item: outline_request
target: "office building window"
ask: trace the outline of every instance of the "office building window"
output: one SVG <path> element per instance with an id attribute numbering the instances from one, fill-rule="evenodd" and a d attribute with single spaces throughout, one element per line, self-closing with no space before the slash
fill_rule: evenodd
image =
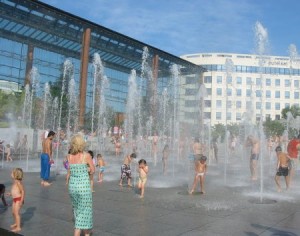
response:
<path id="1" fill-rule="evenodd" d="M 290 87 L 290 80 L 289 79 L 285 79 L 285 87 Z"/>
<path id="2" fill-rule="evenodd" d="M 275 79 L 275 84 L 276 86 L 280 86 L 280 79 Z"/>
<path id="3" fill-rule="evenodd" d="M 212 83 L 212 76 L 204 76 L 204 83 Z"/>
<path id="4" fill-rule="evenodd" d="M 229 88 L 227 90 L 227 96 L 232 96 L 232 90 L 233 89 Z"/>
<path id="5" fill-rule="evenodd" d="M 240 101 L 236 101 L 236 108 L 241 108 L 242 106 L 242 102 Z"/>
<path id="6" fill-rule="evenodd" d="M 299 92 L 294 92 L 294 99 L 299 99 Z"/>
<path id="7" fill-rule="evenodd" d="M 222 116 L 221 112 L 216 112 L 216 120 L 221 120 Z"/>
<path id="8" fill-rule="evenodd" d="M 271 80 L 272 79 L 268 78 L 266 80 L 266 86 L 271 86 Z"/>
<path id="9" fill-rule="evenodd" d="M 259 86 L 261 85 L 261 78 L 256 78 L 256 85 Z"/>
<path id="10" fill-rule="evenodd" d="M 299 88 L 299 80 L 294 80 L 294 87 Z"/>
<path id="11" fill-rule="evenodd" d="M 256 90 L 256 97 L 261 97 L 261 93 L 262 95 L 261 91 L 262 90 Z"/>
<path id="12" fill-rule="evenodd" d="M 217 88 L 217 95 L 222 96 L 222 88 Z"/>
<path id="13" fill-rule="evenodd" d="M 212 93 L 212 89 L 210 88 L 206 88 L 207 95 L 211 95 Z"/>
<path id="14" fill-rule="evenodd" d="M 257 110 L 261 109 L 261 102 L 256 102 L 256 109 L 259 109 Z"/>
<path id="15" fill-rule="evenodd" d="M 217 84 L 222 84 L 222 76 L 217 76 Z"/>
<path id="16" fill-rule="evenodd" d="M 232 108 L 232 101 L 227 101 L 227 108 L 230 108 L 228 109 Z"/>
<path id="17" fill-rule="evenodd" d="M 275 98 L 280 98 L 280 91 L 275 91 Z"/>
<path id="18" fill-rule="evenodd" d="M 275 110 L 280 110 L 280 103 L 275 103 Z"/>
<path id="19" fill-rule="evenodd" d="M 240 89 L 236 89 L 236 96 L 242 96 L 242 90 Z"/>
<path id="20" fill-rule="evenodd" d="M 211 100 L 205 100 L 204 103 L 205 107 L 211 107 Z"/>
<path id="21" fill-rule="evenodd" d="M 267 110 L 271 110 L 271 103 L 270 102 L 266 102 L 265 105 L 265 109 Z"/>
<path id="22" fill-rule="evenodd" d="M 226 79 L 227 83 L 230 84 L 232 83 L 232 77 L 228 76 Z"/>
<path id="23" fill-rule="evenodd" d="M 242 84 L 242 77 L 237 77 L 236 80 L 236 84 Z"/>
<path id="24" fill-rule="evenodd" d="M 217 100 L 216 103 L 216 107 L 218 108 L 222 108 L 222 100 Z"/>
<path id="25" fill-rule="evenodd" d="M 285 108 L 290 108 L 290 104 L 289 103 L 285 103 Z"/>
<path id="26" fill-rule="evenodd" d="M 285 98 L 288 99 L 290 98 L 290 92 L 289 91 L 285 91 Z"/>
<path id="27" fill-rule="evenodd" d="M 247 77 L 246 79 L 246 83 L 247 85 L 251 85 L 252 84 L 252 80 L 251 77 Z"/>
<path id="28" fill-rule="evenodd" d="M 251 97 L 251 90 L 249 89 L 246 90 L 246 95 L 247 97 Z"/>
<path id="29" fill-rule="evenodd" d="M 266 90 L 266 98 L 271 98 L 271 91 L 270 90 Z"/>
<path id="30" fill-rule="evenodd" d="M 236 119 L 237 121 L 241 120 L 241 113 L 236 113 Z"/>

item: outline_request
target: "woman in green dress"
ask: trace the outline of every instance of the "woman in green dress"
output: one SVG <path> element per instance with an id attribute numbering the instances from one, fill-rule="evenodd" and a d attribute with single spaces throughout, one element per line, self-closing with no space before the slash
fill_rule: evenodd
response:
<path id="1" fill-rule="evenodd" d="M 81 135 L 76 135 L 71 139 L 70 148 L 70 153 L 67 158 L 68 160 L 69 166 L 67 178 L 67 182 L 69 190 L 69 194 L 71 199 L 73 210 L 75 222 L 74 236 L 80 236 L 82 229 L 84 232 L 85 236 L 89 236 L 93 225 L 93 219 L 92 194 L 89 176 L 89 173 L 93 174 L 95 170 L 90 154 L 84 151 L 85 145 L 85 141 Z"/>

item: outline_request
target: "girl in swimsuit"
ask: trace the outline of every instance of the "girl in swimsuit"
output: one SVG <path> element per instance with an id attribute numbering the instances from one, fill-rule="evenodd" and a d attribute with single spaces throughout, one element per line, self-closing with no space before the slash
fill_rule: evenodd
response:
<path id="1" fill-rule="evenodd" d="M 20 210 L 22 206 L 24 203 L 24 199 L 25 193 L 23 183 L 22 185 L 23 172 L 21 168 L 14 168 L 11 174 L 12 179 L 13 177 L 14 182 L 11 189 L 11 192 L 7 194 L 7 196 L 11 196 L 13 198 L 12 211 L 13 216 L 15 221 L 15 223 L 10 226 L 13 232 L 20 232 L 21 230 L 21 223 Z"/>

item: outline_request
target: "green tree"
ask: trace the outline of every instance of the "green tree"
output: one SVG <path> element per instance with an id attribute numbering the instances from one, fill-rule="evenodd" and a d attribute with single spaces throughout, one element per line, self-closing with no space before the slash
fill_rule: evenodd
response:
<path id="1" fill-rule="evenodd" d="M 287 119 L 287 113 L 290 112 L 294 118 L 298 116 L 300 116 L 300 107 L 299 107 L 295 105 L 290 106 L 292 107 L 287 107 L 283 109 L 282 108 L 281 114 L 283 119 Z"/>
<path id="2" fill-rule="evenodd" d="M 264 131 L 266 135 L 266 137 L 268 137 L 276 135 L 281 136 L 283 133 L 285 129 L 284 124 L 278 120 L 272 120 L 269 118 L 264 122 L 263 127 L 264 125 Z"/>
<path id="3" fill-rule="evenodd" d="M 11 92 L 9 93 L 5 91 L 0 90 L 0 105 L 1 103 L 0 110 L 0 120 L 3 122 L 7 122 L 11 120 L 14 120 L 21 116 L 22 116 L 22 103 L 24 96 L 22 93 Z"/>
<path id="4" fill-rule="evenodd" d="M 213 126 L 212 129 L 212 139 L 216 139 L 220 137 L 222 142 L 224 141 L 226 128 L 225 129 L 225 125 L 221 124 L 217 124 Z"/>

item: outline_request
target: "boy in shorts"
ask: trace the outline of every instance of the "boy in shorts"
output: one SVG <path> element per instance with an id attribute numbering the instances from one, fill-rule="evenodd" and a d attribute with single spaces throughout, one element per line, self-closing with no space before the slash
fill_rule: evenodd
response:
<path id="1" fill-rule="evenodd" d="M 275 150 L 278 159 L 277 164 L 277 171 L 275 177 L 275 182 L 277 186 L 277 191 L 280 192 L 282 191 L 281 186 L 279 180 L 280 176 L 284 176 L 285 177 L 286 187 L 287 191 L 289 187 L 289 158 L 287 153 L 282 152 L 282 149 L 279 145 Z"/>

